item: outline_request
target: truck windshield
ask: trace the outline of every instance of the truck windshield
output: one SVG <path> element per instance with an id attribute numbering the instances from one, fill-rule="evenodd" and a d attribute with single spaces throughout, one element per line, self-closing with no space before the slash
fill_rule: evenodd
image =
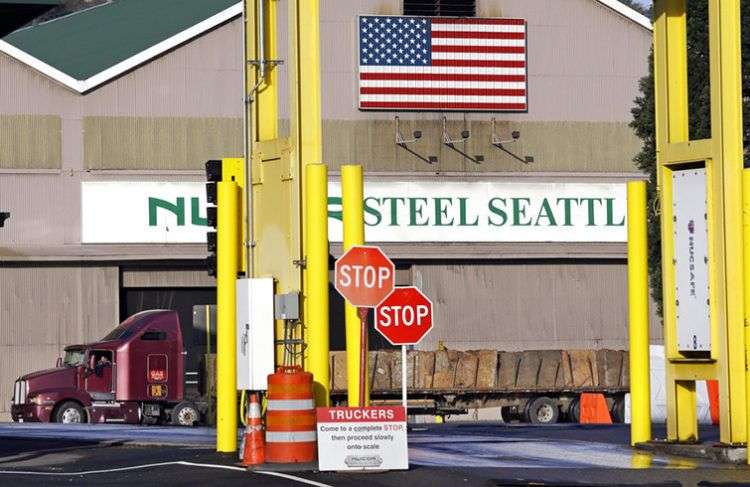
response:
<path id="1" fill-rule="evenodd" d="M 85 364 L 85 352 L 82 350 L 67 350 L 63 362 L 64 365 L 73 367 Z"/>

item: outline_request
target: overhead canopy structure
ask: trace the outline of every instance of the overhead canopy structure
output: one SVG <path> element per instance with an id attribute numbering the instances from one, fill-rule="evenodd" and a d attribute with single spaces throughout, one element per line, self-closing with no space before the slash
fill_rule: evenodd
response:
<path id="1" fill-rule="evenodd" d="M 157 2 L 150 0 L 130 0 L 107 3 L 80 11 L 70 15 L 15 31 L 0 41 L 0 51 L 36 69 L 66 86 L 80 93 L 88 91 L 242 14 L 242 4 L 235 0 L 161 0 Z M 54 0 L 31 0 L 31 2 L 51 2 Z M 7 1 L 0 0 L 0 6 Z"/>
<path id="2" fill-rule="evenodd" d="M 21 27 L 34 19 L 62 3 L 62 0 L 0 0 L 0 38 L 3 37 Z"/>

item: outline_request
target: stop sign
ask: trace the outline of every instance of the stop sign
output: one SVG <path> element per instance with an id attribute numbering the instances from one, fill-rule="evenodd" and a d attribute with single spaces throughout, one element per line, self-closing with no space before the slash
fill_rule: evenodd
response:
<path id="1" fill-rule="evenodd" d="M 415 345 L 432 329 L 432 303 L 417 287 L 397 287 L 393 292 L 380 303 L 375 312 L 375 327 L 392 345 Z"/>
<path id="2" fill-rule="evenodd" d="M 358 307 L 375 307 L 394 289 L 395 281 L 395 267 L 392 261 L 383 253 L 379 247 L 369 246 L 353 246 L 335 262 L 335 289 L 351 304 Z"/>

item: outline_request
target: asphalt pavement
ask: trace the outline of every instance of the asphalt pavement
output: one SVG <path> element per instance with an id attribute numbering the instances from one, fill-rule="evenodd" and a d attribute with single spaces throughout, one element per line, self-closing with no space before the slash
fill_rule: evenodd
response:
<path id="1" fill-rule="evenodd" d="M 320 473 L 309 467 L 273 469 L 277 471 L 248 471 L 237 466 L 235 456 L 218 455 L 214 450 L 214 430 L 200 428 L 146 427 L 118 425 L 78 425 L 0 424 L 0 485 L 233 485 L 347 487 L 407 487 L 553 485 L 557 486 L 680 485 L 750 485 L 750 468 L 675 457 L 637 452 L 628 447 L 628 427 L 624 425 L 569 425 L 537 426 L 490 423 L 451 423 L 439 425 L 414 425 L 409 435 L 410 470 L 373 473 Z M 714 429 L 704 429 L 703 438 L 711 439 L 718 434 Z"/>

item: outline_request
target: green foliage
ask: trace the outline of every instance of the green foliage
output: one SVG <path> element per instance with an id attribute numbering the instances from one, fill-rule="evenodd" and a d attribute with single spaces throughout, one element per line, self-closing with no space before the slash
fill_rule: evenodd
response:
<path id="1" fill-rule="evenodd" d="M 630 125 L 643 144 L 641 150 L 634 159 L 637 167 L 649 177 L 648 192 L 649 213 L 648 218 L 649 252 L 649 272 L 653 298 L 657 304 L 658 314 L 662 315 L 661 243 L 659 209 L 660 202 L 656 202 L 656 158 L 654 102 L 653 53 L 649 57 L 649 74 L 639 81 L 640 95 L 635 99 L 632 111 L 633 120 Z M 711 118 L 708 27 L 708 2 L 694 2 L 687 2 L 687 21 L 688 37 L 687 41 L 689 129 L 691 141 L 711 137 Z M 750 93 L 750 29 L 742 28 L 743 135 L 745 147 L 744 158 L 745 167 L 750 166 L 748 152 L 750 137 L 750 105 L 748 97 Z M 741 0 L 742 19 L 750 19 L 750 0 Z"/>

